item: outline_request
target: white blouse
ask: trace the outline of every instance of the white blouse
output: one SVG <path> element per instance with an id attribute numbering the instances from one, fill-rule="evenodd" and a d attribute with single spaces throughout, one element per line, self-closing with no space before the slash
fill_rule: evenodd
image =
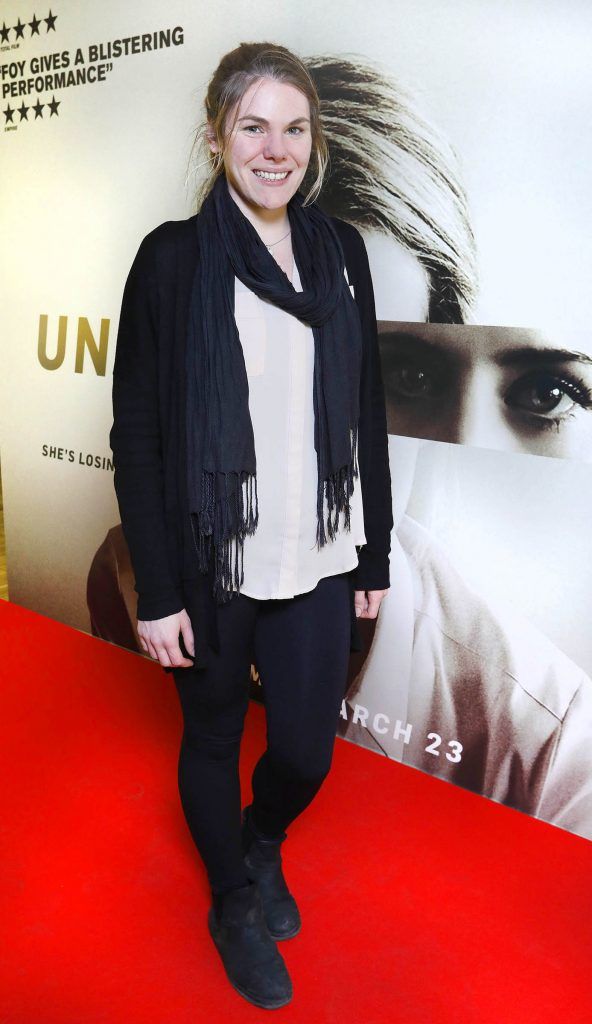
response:
<path id="1" fill-rule="evenodd" d="M 249 385 L 249 406 L 255 442 L 259 520 L 255 533 L 244 538 L 242 593 L 257 599 L 288 598 L 313 589 L 321 578 L 351 570 L 359 564 L 356 547 L 366 544 L 360 478 L 354 478 L 354 489 L 350 499 L 351 531 L 346 531 L 344 525 L 345 512 L 340 513 L 339 530 L 334 540 L 317 549 L 316 532 L 317 457 L 314 441 L 313 377 L 314 371 L 314 340 L 312 328 L 274 304 L 260 298 L 235 277 L 235 317 L 243 350 Z M 302 291 L 299 273 L 294 260 L 292 282 L 297 291 Z M 247 481 L 243 485 L 243 498 L 247 500 Z"/>

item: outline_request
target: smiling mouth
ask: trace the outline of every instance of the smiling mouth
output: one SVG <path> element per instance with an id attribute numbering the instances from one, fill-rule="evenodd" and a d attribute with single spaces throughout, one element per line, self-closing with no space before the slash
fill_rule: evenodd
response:
<path id="1" fill-rule="evenodd" d="M 274 172 L 270 172 L 254 169 L 253 172 L 260 180 L 275 182 L 276 181 L 285 181 L 291 172 L 292 171 Z"/>

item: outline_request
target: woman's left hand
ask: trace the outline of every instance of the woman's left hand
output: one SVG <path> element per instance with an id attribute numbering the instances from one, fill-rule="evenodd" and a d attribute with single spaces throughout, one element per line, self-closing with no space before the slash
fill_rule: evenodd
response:
<path id="1" fill-rule="evenodd" d="M 390 588 L 383 590 L 354 591 L 354 600 L 355 610 L 357 618 L 376 618 L 382 600 Z"/>

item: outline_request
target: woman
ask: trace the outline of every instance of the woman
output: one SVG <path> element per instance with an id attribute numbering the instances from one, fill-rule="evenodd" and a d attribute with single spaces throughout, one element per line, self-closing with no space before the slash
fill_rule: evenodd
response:
<path id="1" fill-rule="evenodd" d="M 250 1002 L 272 1009 L 291 999 L 292 984 L 276 943 L 300 931 L 300 914 L 282 872 L 280 848 L 288 826 L 311 802 L 329 771 L 357 615 L 375 619 L 388 588 L 392 514 L 386 421 L 372 287 L 365 246 L 358 231 L 315 206 L 327 159 L 316 90 L 302 62 L 285 48 L 264 43 L 242 44 L 223 58 L 208 87 L 203 134 L 212 161 L 197 216 L 161 225 L 143 239 L 125 284 L 114 369 L 112 446 L 115 486 L 138 593 L 138 633 L 146 651 L 174 676 L 185 722 L 179 761 L 179 789 L 187 822 L 207 871 L 212 894 L 208 925 L 231 984 Z M 253 771 L 253 802 L 241 812 L 238 760 L 252 660 L 262 676 L 269 745 Z M 313 184 L 303 199 L 300 193 L 312 159 Z"/>
<path id="2" fill-rule="evenodd" d="M 456 156 L 448 141 L 424 117 L 415 98 L 403 84 L 364 57 L 324 54 L 304 60 L 319 95 L 324 138 L 328 146 L 329 165 L 317 203 L 325 213 L 350 223 L 360 231 L 373 265 L 373 288 L 377 313 L 386 319 L 378 324 L 389 433 L 406 433 L 390 424 L 398 414 L 398 428 L 409 404 L 399 395 L 396 333 L 410 329 L 409 321 L 417 321 L 417 330 L 440 330 L 436 322 L 462 324 L 469 319 L 477 285 L 475 245 L 466 194 Z M 92 633 L 109 641 L 139 652 L 144 650 L 136 629 L 134 575 L 121 523 L 113 526 L 95 554 L 86 585 Z M 241 338 L 249 365 L 251 390 L 263 384 L 252 372 L 261 364 L 262 331 L 266 331 L 264 318 L 253 318 L 253 298 L 246 289 L 237 291 L 236 299 Z M 365 630 L 359 630 L 353 616 L 352 650 L 361 651 L 376 620 L 367 621 Z M 349 671 L 352 679 L 358 672 L 357 658 L 350 659 Z M 259 700 L 260 688 L 254 680 L 251 693 Z M 367 546 L 362 552 L 363 561 L 368 559 Z"/>

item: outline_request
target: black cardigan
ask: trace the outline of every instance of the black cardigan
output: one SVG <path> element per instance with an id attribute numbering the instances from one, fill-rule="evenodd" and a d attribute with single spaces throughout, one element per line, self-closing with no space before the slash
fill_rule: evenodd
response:
<path id="1" fill-rule="evenodd" d="M 198 255 L 195 216 L 161 224 L 142 239 L 124 286 L 113 373 L 113 423 L 109 437 L 114 466 L 114 482 L 124 534 L 134 572 L 138 620 L 153 620 L 190 608 L 196 643 L 195 665 L 207 664 L 207 643 L 218 649 L 216 603 L 211 591 L 211 576 L 199 573 L 187 509 L 185 465 L 185 338 L 191 286 Z M 352 625 L 351 650 L 362 649 L 353 608 L 353 590 L 388 589 L 390 537 L 393 525 L 385 402 L 378 345 L 373 288 L 365 244 L 358 229 L 336 217 L 331 218 L 342 243 L 347 271 L 361 317 L 363 339 L 358 454 L 366 543 L 358 549 L 359 565 L 350 572 Z"/>

